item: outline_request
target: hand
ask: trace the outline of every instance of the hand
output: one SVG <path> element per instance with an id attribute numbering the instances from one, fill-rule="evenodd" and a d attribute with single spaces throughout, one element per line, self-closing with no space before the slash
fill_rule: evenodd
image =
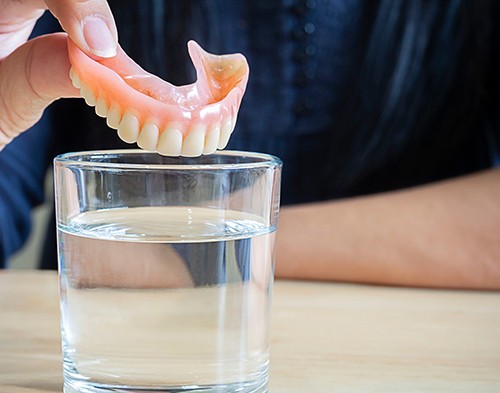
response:
<path id="1" fill-rule="evenodd" d="M 67 36 L 63 33 L 47 35 L 26 42 L 36 22 L 48 8 L 53 13 L 69 36 L 82 50 L 94 58 L 105 57 L 112 57 L 116 54 L 117 34 L 113 17 L 106 0 L 0 0 L 0 86 L 0 150 L 14 138 L 37 122 L 48 105 L 61 97 L 79 97 L 79 92 L 72 85 L 69 76 L 70 65 L 67 53 Z"/>

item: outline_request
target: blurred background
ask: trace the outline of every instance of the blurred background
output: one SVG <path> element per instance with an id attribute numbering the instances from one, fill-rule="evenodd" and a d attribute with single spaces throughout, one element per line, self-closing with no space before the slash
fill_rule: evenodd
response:
<path id="1" fill-rule="evenodd" d="M 19 251 L 10 258 L 7 265 L 11 268 L 24 269 L 34 269 L 38 267 L 39 259 L 46 233 L 49 218 L 52 213 L 53 201 L 53 174 L 51 168 L 47 173 L 45 180 L 45 202 L 34 209 L 32 214 L 33 224 L 29 238 L 27 242 L 20 251 Z"/>

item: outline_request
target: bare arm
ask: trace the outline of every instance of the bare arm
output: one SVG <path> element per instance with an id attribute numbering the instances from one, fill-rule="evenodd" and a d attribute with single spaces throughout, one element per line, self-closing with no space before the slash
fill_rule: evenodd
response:
<path id="1" fill-rule="evenodd" d="M 284 278 L 347 281 L 395 285 L 465 288 L 500 289 L 500 168 L 464 177 L 401 191 L 339 201 L 284 207 L 281 212 L 278 238 L 276 276 Z"/>

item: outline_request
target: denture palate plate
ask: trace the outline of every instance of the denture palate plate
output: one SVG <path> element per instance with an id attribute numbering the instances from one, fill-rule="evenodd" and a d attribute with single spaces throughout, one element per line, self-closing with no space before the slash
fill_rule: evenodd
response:
<path id="1" fill-rule="evenodd" d="M 166 155 L 195 157 L 204 154 L 211 154 L 226 147 L 234 129 L 238 112 L 248 79 L 249 71 L 246 59 L 240 54 L 218 56 L 207 53 L 193 41 L 188 43 L 189 52 L 197 73 L 197 80 L 194 84 L 182 86 L 174 86 L 143 70 L 119 48 L 117 57 L 95 61 L 85 54 L 68 38 L 68 48 L 71 65 L 70 77 L 74 86 L 79 89 L 87 105 L 94 106 L 97 116 L 106 117 L 108 126 L 118 130 L 119 137 L 130 144 L 136 142 L 140 148 Z"/>

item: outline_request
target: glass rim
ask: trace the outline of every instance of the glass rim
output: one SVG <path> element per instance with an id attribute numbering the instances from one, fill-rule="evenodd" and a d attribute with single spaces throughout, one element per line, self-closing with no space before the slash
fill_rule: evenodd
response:
<path id="1" fill-rule="evenodd" d="M 255 162 L 229 163 L 179 163 L 174 164 L 152 163 L 120 163 L 96 161 L 81 159 L 86 156 L 100 156 L 104 157 L 114 155 L 137 155 L 141 154 L 152 155 L 159 155 L 155 152 L 139 149 L 110 149 L 108 150 L 91 150 L 85 151 L 69 152 L 57 155 L 54 159 L 54 164 L 60 164 L 64 166 L 71 166 L 83 168 L 117 169 L 126 170 L 229 170 L 263 168 L 271 168 L 283 166 L 280 158 L 270 154 L 235 150 L 227 150 L 219 151 L 203 157 L 218 156 L 254 158 Z M 195 159 L 198 157 L 180 157 L 185 158 Z"/>

